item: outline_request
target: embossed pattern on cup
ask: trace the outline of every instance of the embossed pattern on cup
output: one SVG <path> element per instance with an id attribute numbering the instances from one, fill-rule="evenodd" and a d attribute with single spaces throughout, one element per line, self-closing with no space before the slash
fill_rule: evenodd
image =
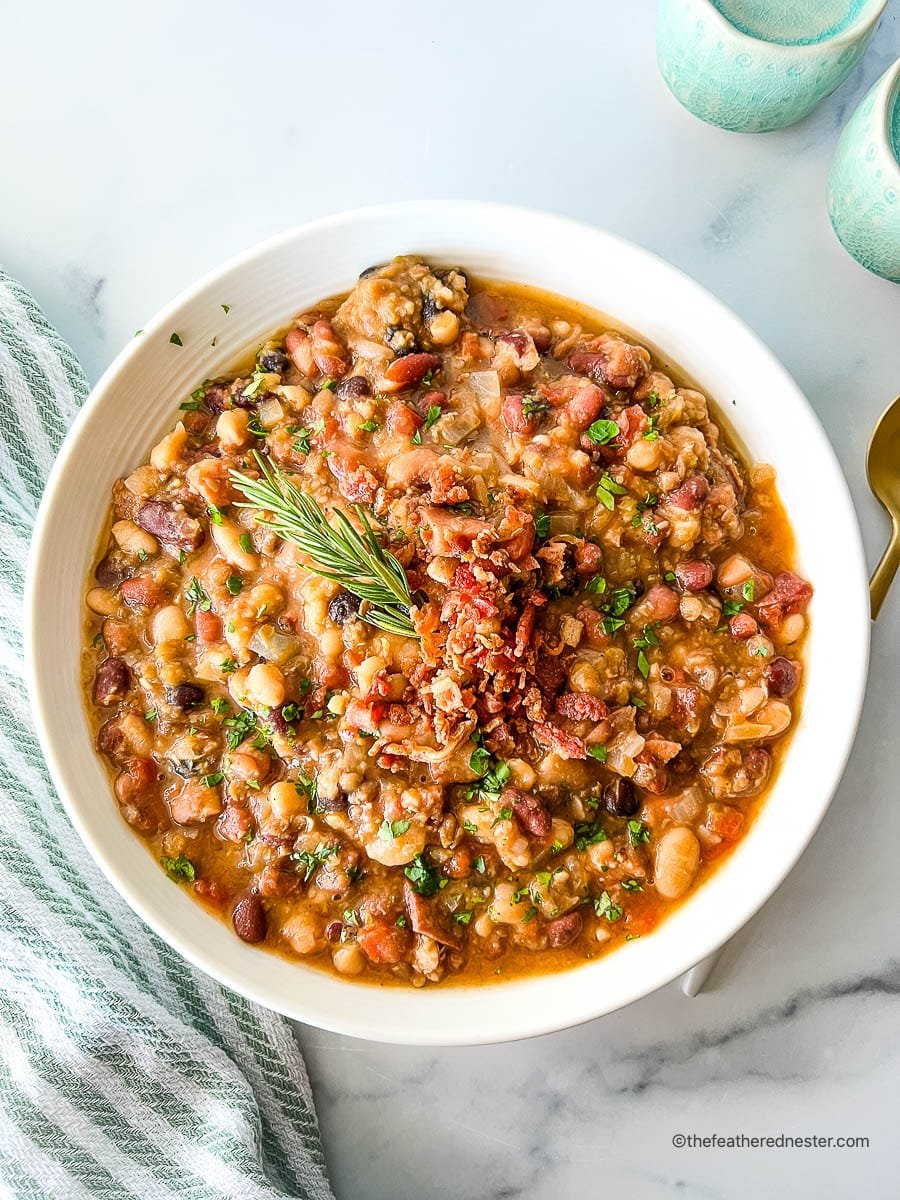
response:
<path id="1" fill-rule="evenodd" d="M 702 120 L 736 132 L 762 132 L 784 127 L 801 119 L 845 80 L 864 52 L 888 0 L 794 0 L 789 4 L 772 0 L 658 0 L 657 58 L 664 81 L 681 104 Z"/>
<path id="2" fill-rule="evenodd" d="M 900 282 L 900 62 L 899 58 L 869 91 L 851 118 L 839 140 L 828 181 L 826 200 L 831 223 L 841 243 L 858 262 L 869 270 L 895 282 Z"/>

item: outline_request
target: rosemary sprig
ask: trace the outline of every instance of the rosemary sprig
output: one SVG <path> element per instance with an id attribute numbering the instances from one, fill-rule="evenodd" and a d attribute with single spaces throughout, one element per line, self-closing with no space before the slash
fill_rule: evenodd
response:
<path id="1" fill-rule="evenodd" d="M 408 637 L 418 637 L 409 615 L 413 601 L 408 579 L 401 563 L 380 545 L 363 509 L 357 505 L 353 507 L 364 529 L 361 535 L 344 513 L 334 509 L 337 529 L 329 523 L 324 512 L 315 500 L 302 492 L 266 457 L 258 451 L 253 451 L 262 478 L 255 479 L 235 471 L 230 472 L 231 482 L 247 499 L 236 506 L 257 510 L 256 522 L 272 529 L 281 537 L 295 544 L 310 559 L 314 573 L 337 582 L 346 590 L 369 603 L 359 615 L 367 622 L 385 631 Z"/>

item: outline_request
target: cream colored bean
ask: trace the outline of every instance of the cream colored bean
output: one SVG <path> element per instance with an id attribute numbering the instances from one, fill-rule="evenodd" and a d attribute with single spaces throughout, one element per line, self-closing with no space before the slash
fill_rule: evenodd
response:
<path id="1" fill-rule="evenodd" d="M 685 827 L 676 827 L 663 835 L 656 849 L 655 870 L 655 886 L 658 893 L 666 900 L 676 900 L 685 895 L 692 885 L 699 869 L 700 853 L 700 844 L 694 833 Z"/>
<path id="2" fill-rule="evenodd" d="M 765 659 L 771 657 L 774 651 L 774 646 L 771 640 L 765 634 L 756 634 L 748 638 L 744 644 L 748 655 L 752 659 Z"/>
<path id="3" fill-rule="evenodd" d="M 157 646 L 167 642 L 182 641 L 190 634 L 191 628 L 184 613 L 178 605 L 168 605 L 161 608 L 154 613 L 151 622 L 150 629 L 153 642 Z"/>
<path id="4" fill-rule="evenodd" d="M 452 344 L 457 338 L 459 334 L 459 320 L 455 313 L 445 310 L 436 314 L 429 323 L 429 334 L 431 339 L 436 345 L 443 346 Z"/>
<path id="5" fill-rule="evenodd" d="M 246 552 L 240 544 L 240 539 L 247 531 L 233 521 L 224 518 L 221 525 L 211 524 L 210 528 L 213 540 L 221 555 L 232 565 L 245 572 L 253 572 L 257 570 L 259 565 L 258 555 Z"/>
<path id="6" fill-rule="evenodd" d="M 129 712 L 118 718 L 117 724 L 123 738 L 124 745 L 133 755 L 146 755 L 150 753 L 154 745 L 153 726 L 142 716 Z"/>
<path id="7" fill-rule="evenodd" d="M 806 626 L 806 621 L 803 613 L 795 613 L 786 617 L 779 625 L 775 635 L 780 644 L 787 645 L 795 643 L 802 637 Z"/>
<path id="8" fill-rule="evenodd" d="M 119 610 L 119 600 L 115 592 L 107 588 L 94 587 L 87 592 L 85 599 L 87 606 L 95 613 L 105 616 L 114 616 Z"/>
<path id="9" fill-rule="evenodd" d="M 574 830 L 571 823 L 561 818 L 554 817 L 551 822 L 550 842 L 552 847 L 558 846 L 565 849 L 572 845 L 574 840 Z"/>
<path id="10" fill-rule="evenodd" d="M 644 472 L 654 471 L 659 467 L 662 461 L 665 444 L 658 439 L 648 440 L 642 437 L 637 439 L 629 448 L 626 453 L 626 460 L 631 469 Z"/>
<path id="11" fill-rule="evenodd" d="M 370 858 L 386 866 L 398 866 L 407 864 L 424 850 L 426 838 L 425 822 L 413 821 L 405 832 L 392 836 L 382 836 L 378 833 L 366 842 L 366 850 Z"/>
<path id="12" fill-rule="evenodd" d="M 216 425 L 216 434 L 223 447 L 230 449 L 241 449 L 252 442 L 253 436 L 249 431 L 249 413 L 244 409 L 237 408 L 223 411 L 219 416 Z"/>
<path id="13" fill-rule="evenodd" d="M 349 695 L 345 692 L 340 692 L 333 695 L 329 698 L 326 706 L 328 711 L 334 715 L 341 716 L 345 713 L 349 702 Z"/>
<path id="14" fill-rule="evenodd" d="M 251 668 L 247 680 L 247 692 L 251 700 L 255 705 L 271 708 L 279 707 L 284 701 L 286 693 L 284 676 L 278 667 L 270 663 L 258 663 Z"/>
<path id="15" fill-rule="evenodd" d="M 156 538 L 131 521 L 124 520 L 116 522 L 112 527 L 111 533 L 119 547 L 126 553 L 136 557 L 149 557 L 156 554 L 159 550 L 159 544 Z"/>
<path id="16" fill-rule="evenodd" d="M 275 616 L 283 610 L 285 602 L 284 594 L 281 588 L 268 582 L 258 584 L 242 595 L 242 610 L 251 613 L 256 620 L 260 620 L 264 616 Z"/>
<path id="17" fill-rule="evenodd" d="M 157 471 L 168 472 L 180 462 L 187 443 L 188 435 L 183 423 L 179 422 L 173 430 L 163 438 L 153 449 L 150 454 L 150 463 Z"/>
<path id="18" fill-rule="evenodd" d="M 507 762 L 510 772 L 510 783 L 515 787 L 529 792 L 537 783 L 537 776 L 531 765 L 519 758 L 514 758 Z"/>
<path id="19" fill-rule="evenodd" d="M 241 707 L 249 708 L 251 703 L 248 691 L 247 682 L 250 671 L 250 667 L 245 667 L 228 675 L 228 690 L 233 700 Z M 218 660 L 220 674 L 221 672 L 221 656 Z"/>
<path id="20" fill-rule="evenodd" d="M 339 973 L 349 976 L 360 975 L 365 965 L 364 956 L 358 945 L 353 941 L 336 947 L 332 954 L 333 965 Z"/>

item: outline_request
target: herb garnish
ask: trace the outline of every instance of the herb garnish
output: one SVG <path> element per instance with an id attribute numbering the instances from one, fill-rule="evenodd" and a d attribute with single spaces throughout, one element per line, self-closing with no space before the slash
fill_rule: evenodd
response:
<path id="1" fill-rule="evenodd" d="M 596 498 L 610 511 L 614 510 L 616 497 L 627 494 L 627 489 L 615 481 L 608 472 L 604 472 L 596 489 Z"/>
<path id="2" fill-rule="evenodd" d="M 189 602 L 188 615 L 192 615 L 197 610 L 204 612 L 209 612 L 211 608 L 211 602 L 210 598 L 203 588 L 196 576 L 192 576 L 189 584 L 185 592 L 185 597 Z"/>
<path id="3" fill-rule="evenodd" d="M 404 874 L 409 881 L 414 891 L 421 896 L 430 897 L 434 895 L 440 890 L 447 886 L 449 881 L 441 878 L 437 871 L 425 862 L 423 856 L 419 853 L 404 870 Z"/>
<path id="4" fill-rule="evenodd" d="M 327 845 L 320 842 L 313 851 L 301 852 L 293 852 L 289 857 L 303 868 L 303 881 L 307 883 L 318 867 L 326 862 L 331 857 L 337 853 L 339 848 L 337 844 Z"/>
<path id="5" fill-rule="evenodd" d="M 619 425 L 614 420 L 599 419 L 591 424 L 586 431 L 588 438 L 597 445 L 605 445 L 610 443 L 620 436 L 621 431 Z"/>
<path id="6" fill-rule="evenodd" d="M 179 883 L 184 882 L 191 883 L 195 882 L 196 872 L 193 862 L 180 853 L 177 857 L 161 856 L 160 862 L 169 877 Z"/>
<path id="7" fill-rule="evenodd" d="M 599 897 L 594 900 L 594 906 L 595 912 L 598 917 L 604 917 L 611 923 L 617 922 L 622 916 L 624 911 L 622 907 L 614 902 L 607 891 L 604 890 Z"/>

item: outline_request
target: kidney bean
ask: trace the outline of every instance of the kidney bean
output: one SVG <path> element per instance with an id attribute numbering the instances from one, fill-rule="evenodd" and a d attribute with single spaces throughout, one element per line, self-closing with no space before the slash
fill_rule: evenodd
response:
<path id="1" fill-rule="evenodd" d="M 640 799 L 631 781 L 624 778 L 618 777 L 606 785 L 603 790 L 603 800 L 606 810 L 613 816 L 621 818 L 632 817 L 637 813 L 641 805 Z"/>
<path id="2" fill-rule="evenodd" d="M 537 837 L 546 837 L 550 832 L 552 823 L 550 813 L 537 797 L 530 793 L 523 792 L 512 788 L 506 788 L 500 798 L 501 807 L 512 807 L 518 821 L 526 831 Z"/>
<path id="3" fill-rule="evenodd" d="M 384 373 L 385 379 L 399 387 L 408 387 L 419 383 L 429 370 L 436 370 L 441 364 L 441 357 L 435 354 L 427 353 L 413 353 L 394 360 L 387 368 Z"/>
<path id="4" fill-rule="evenodd" d="M 266 939 L 268 924 L 266 914 L 261 901 L 256 894 L 249 892 L 239 898 L 232 912 L 232 922 L 236 933 L 241 940 L 250 943 L 258 943 Z"/>
<path id="5" fill-rule="evenodd" d="M 157 765 L 152 758 L 142 757 L 127 760 L 123 769 L 115 779 L 114 791 L 125 820 L 142 833 L 155 833 L 166 829 L 170 823 L 158 794 Z"/>
<path id="6" fill-rule="evenodd" d="M 159 607 L 167 598 L 166 588 L 157 580 L 151 576 L 142 575 L 123 581 L 118 592 L 128 607 L 134 609 L 149 610 Z"/>
<path id="7" fill-rule="evenodd" d="M 679 487 L 663 496 L 664 503 L 673 508 L 683 511 L 694 511 L 704 502 L 709 494 L 709 484 L 705 477 L 698 475 L 688 477 Z"/>
<path id="8" fill-rule="evenodd" d="M 93 701 L 100 706 L 108 706 L 125 698 L 131 686 L 131 672 L 125 661 L 119 657 L 108 657 L 98 666 L 93 685 Z"/>
<path id="9" fill-rule="evenodd" d="M 783 698 L 788 697 L 796 691 L 800 678 L 800 665 L 783 657 L 777 657 L 765 665 L 763 674 L 767 682 L 770 694 Z"/>
<path id="10" fill-rule="evenodd" d="M 343 924 L 339 921 L 332 921 L 326 925 L 324 932 L 326 939 L 332 943 L 336 943 L 340 941 L 343 930 Z"/>
<path id="11" fill-rule="evenodd" d="M 335 396 L 342 400 L 349 400 L 367 397 L 371 390 L 368 380 L 362 376 L 355 375 L 343 379 L 336 385 Z"/>
<path id="12" fill-rule="evenodd" d="M 580 912 L 575 910 L 559 917 L 549 922 L 546 930 L 548 942 L 551 947 L 558 948 L 565 946 L 575 940 L 581 932 L 583 927 L 583 919 Z"/>
<path id="13" fill-rule="evenodd" d="M 198 609 L 194 615 L 195 627 L 198 640 L 205 644 L 221 640 L 223 628 L 221 618 L 211 612 L 205 612 Z"/>
<path id="14" fill-rule="evenodd" d="M 313 358 L 317 366 L 324 376 L 339 380 L 345 375 L 350 366 L 346 360 L 346 350 L 339 341 L 329 319 L 319 319 L 312 326 L 311 333 Z"/>
<path id="15" fill-rule="evenodd" d="M 745 640 L 758 632 L 758 625 L 755 619 L 749 613 L 741 612 L 734 615 L 730 618 L 728 623 L 730 632 L 733 637 L 739 640 Z"/>
<path id="16" fill-rule="evenodd" d="M 523 396 L 519 394 L 509 394 L 503 399 L 501 414 L 504 425 L 511 433 L 522 434 L 534 432 L 537 423 L 534 415 L 525 415 L 523 405 Z"/>
<path id="17" fill-rule="evenodd" d="M 182 710 L 187 710 L 202 704 L 205 698 L 205 691 L 200 685 L 187 682 L 166 689 L 166 697 L 169 703 Z"/>
<path id="18" fill-rule="evenodd" d="M 677 565 L 674 572 L 679 587 L 686 591 L 695 592 L 701 591 L 709 587 L 713 579 L 714 572 L 712 564 L 704 560 L 691 560 Z"/>
<path id="19" fill-rule="evenodd" d="M 152 500 L 146 502 L 138 509 L 135 520 L 143 529 L 157 537 L 166 545 L 185 550 L 196 550 L 205 540 L 205 532 L 199 522 L 180 509 L 161 501 Z"/>
<path id="20" fill-rule="evenodd" d="M 113 588 L 131 575 L 131 568 L 123 560 L 112 554 L 108 554 L 97 565 L 94 573 L 97 581 L 102 587 Z"/>

